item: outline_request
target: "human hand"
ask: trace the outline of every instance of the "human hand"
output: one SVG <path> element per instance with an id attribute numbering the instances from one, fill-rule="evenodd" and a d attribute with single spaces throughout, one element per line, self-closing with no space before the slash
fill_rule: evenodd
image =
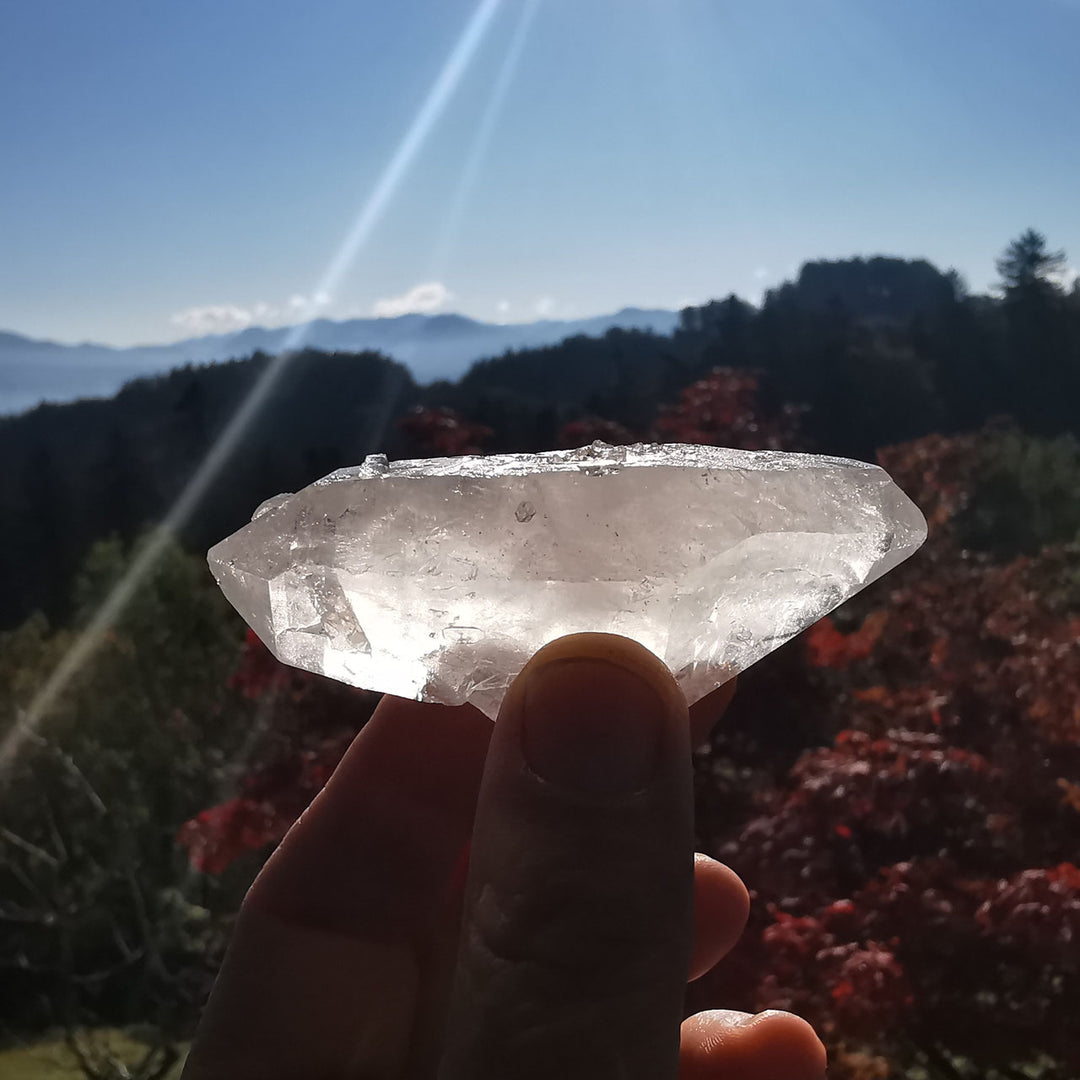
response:
<path id="1" fill-rule="evenodd" d="M 790 1014 L 702 1013 L 680 1024 L 685 983 L 709 970 L 735 943 L 748 917 L 747 891 L 731 870 L 693 851 L 690 739 L 702 739 L 734 692 L 725 688 L 689 711 L 668 669 L 643 647 L 611 635 L 579 634 L 542 648 L 512 684 L 495 725 L 476 710 L 384 698 L 326 786 L 267 863 L 242 905 L 230 949 L 189 1056 L 184 1080 L 532 1080 L 601 1080 L 631 1077 L 646 1080 L 815 1080 L 825 1075 L 824 1051 L 808 1025 Z"/>

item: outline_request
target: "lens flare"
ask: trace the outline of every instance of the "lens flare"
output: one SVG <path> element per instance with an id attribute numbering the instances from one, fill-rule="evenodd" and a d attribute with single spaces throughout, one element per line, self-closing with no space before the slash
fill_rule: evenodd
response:
<path id="1" fill-rule="evenodd" d="M 496 76 L 491 95 L 483 113 L 455 190 L 438 243 L 432 258 L 430 277 L 437 280 L 443 276 L 458 234 L 465 207 L 477 180 L 509 89 L 518 66 L 530 28 L 540 6 L 540 0 L 525 0 L 521 8 L 517 23 L 506 54 Z"/>
<path id="2" fill-rule="evenodd" d="M 7 771 L 26 739 L 31 735 L 73 677 L 83 668 L 157 563 L 171 537 L 190 519 L 207 489 L 234 452 L 307 335 L 311 320 L 293 328 L 283 344 L 283 351 L 271 360 L 200 464 L 161 523 L 151 532 L 127 569 L 22 714 L 14 728 L 0 742 L 0 776 Z M 318 301 L 312 319 L 325 307 L 388 207 L 401 182 L 441 116 L 476 55 L 503 0 L 480 0 L 425 98 L 313 293 Z"/>

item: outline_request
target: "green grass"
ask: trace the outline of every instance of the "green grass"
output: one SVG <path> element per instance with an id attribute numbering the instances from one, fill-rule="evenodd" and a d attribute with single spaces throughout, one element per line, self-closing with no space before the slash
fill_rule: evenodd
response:
<path id="1" fill-rule="evenodd" d="M 75 1059 L 61 1037 L 41 1039 L 29 1045 L 0 1050 L 0 1080 L 76 1080 L 83 1076 Z M 106 1045 L 113 1055 L 126 1062 L 136 1063 L 145 1051 L 145 1045 L 118 1030 L 99 1030 L 91 1034 L 96 1043 Z M 168 1074 L 169 1080 L 177 1080 L 183 1063 L 181 1059 Z"/>

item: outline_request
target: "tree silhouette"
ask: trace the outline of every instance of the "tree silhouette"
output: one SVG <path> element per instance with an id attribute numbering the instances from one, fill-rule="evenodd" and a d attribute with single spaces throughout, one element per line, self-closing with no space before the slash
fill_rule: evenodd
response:
<path id="1" fill-rule="evenodd" d="M 1080 391 L 1080 358 L 1077 354 L 1078 332 L 1075 316 L 1071 317 L 1060 280 L 1066 264 L 1064 251 L 1048 251 L 1045 236 L 1030 228 L 1010 243 L 997 263 L 1004 299 L 1005 337 L 1012 413 L 1030 430 L 1052 436 L 1076 425 L 1076 396 Z"/>
<path id="2" fill-rule="evenodd" d="M 1046 237 L 1034 229 L 1030 228 L 1010 243 L 1003 254 L 996 262 L 996 268 L 1001 277 L 1001 287 L 1007 297 L 1026 292 L 1037 291 L 1059 291 L 1058 279 L 1066 268 L 1066 256 L 1064 250 L 1048 251 Z"/>

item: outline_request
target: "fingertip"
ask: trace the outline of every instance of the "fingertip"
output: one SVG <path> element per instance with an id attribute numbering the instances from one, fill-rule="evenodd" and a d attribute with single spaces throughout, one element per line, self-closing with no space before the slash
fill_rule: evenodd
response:
<path id="1" fill-rule="evenodd" d="M 745 885 L 735 872 L 725 865 L 701 853 L 694 854 L 694 944 L 689 981 L 702 977 L 734 947 L 746 926 L 750 909 L 750 897 Z"/>
<path id="2" fill-rule="evenodd" d="M 774 1074 L 796 1080 L 817 1080 L 825 1075 L 827 1064 L 826 1050 L 813 1028 L 806 1020 L 792 1013 L 770 1010 L 756 1015 L 746 1026 L 747 1038 L 754 1052 L 770 1062 Z"/>
<path id="3" fill-rule="evenodd" d="M 718 1053 L 723 1053 L 735 1036 L 735 1032 L 753 1018 L 753 1014 L 734 1010 L 714 1009 L 700 1012 L 685 1019 L 681 1026 L 680 1060 L 682 1066 L 680 1078 L 684 1076 L 694 1078 L 711 1074 L 701 1071 L 705 1066 L 712 1067 L 712 1061 Z"/>
<path id="4" fill-rule="evenodd" d="M 535 776 L 569 793 L 589 799 L 617 799 L 644 792 L 659 779 L 689 769 L 686 703 L 676 682 L 661 661 L 637 642 L 611 634 L 583 633 L 560 638 L 541 649 L 528 663 L 509 690 L 496 724 L 495 747 L 508 743 L 516 746 Z"/>
<path id="5" fill-rule="evenodd" d="M 540 648 L 530 659 L 511 685 L 511 694 L 515 686 L 526 684 L 537 669 L 560 661 L 577 660 L 592 660 L 609 663 L 628 670 L 646 682 L 660 697 L 667 708 L 684 714 L 687 709 L 685 698 L 672 673 L 660 658 L 639 642 L 620 635 L 597 632 L 578 632 L 560 637 Z"/>
<path id="6" fill-rule="evenodd" d="M 702 890 L 702 899 L 714 902 L 724 899 L 728 913 L 732 915 L 738 914 L 743 922 L 748 918 L 750 907 L 750 897 L 748 889 L 737 873 L 725 864 L 702 852 L 695 852 L 694 857 L 695 881 Z"/>
<path id="7" fill-rule="evenodd" d="M 726 1076 L 737 1076 L 742 1080 L 823 1080 L 826 1074 L 827 1060 L 825 1048 L 809 1024 L 794 1014 L 776 1011 L 748 1014 L 725 1010 L 709 1010 L 690 1017 L 682 1024 L 679 1080 L 714 1080 Z"/>

